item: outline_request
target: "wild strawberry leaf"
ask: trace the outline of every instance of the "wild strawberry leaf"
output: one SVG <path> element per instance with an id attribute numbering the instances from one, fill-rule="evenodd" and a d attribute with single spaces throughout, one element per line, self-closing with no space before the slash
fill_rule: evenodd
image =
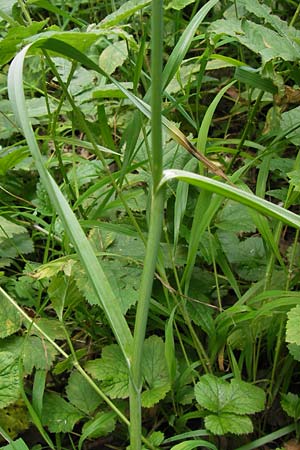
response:
<path id="1" fill-rule="evenodd" d="M 196 399 L 201 406 L 212 412 L 219 413 L 233 413 L 237 415 L 250 414 L 256 413 L 264 408 L 265 394 L 263 390 L 246 382 L 234 379 L 229 383 L 226 381 L 213 375 L 208 374 L 201 377 L 195 388 L 195 393 Z"/>
<path id="2" fill-rule="evenodd" d="M 37 369 L 49 370 L 54 362 L 57 352 L 53 346 L 47 341 L 37 336 L 27 336 L 24 340 L 22 356 L 23 361 L 24 369 L 27 374 L 31 373 L 34 367 Z"/>
<path id="3" fill-rule="evenodd" d="M 6 298 L 0 293 L 0 320 L 1 324 L 0 333 L 0 338 L 4 338 L 13 334 L 18 331 L 21 326 L 21 317 L 19 313 L 10 302 L 8 302 Z"/>
<path id="4" fill-rule="evenodd" d="M 251 433 L 253 430 L 253 426 L 251 421 L 249 417 L 245 416 L 230 414 L 223 413 L 219 415 L 208 415 L 205 419 L 205 425 L 206 429 L 217 435 L 225 435 L 226 433 L 241 434 Z"/>
<path id="5" fill-rule="evenodd" d="M 80 410 L 89 415 L 93 413 L 102 400 L 101 398 L 81 374 L 77 372 L 72 372 L 69 378 L 67 388 L 66 386 L 66 391 L 68 399 L 72 404 Z"/>
<path id="6" fill-rule="evenodd" d="M 0 408 L 3 408 L 16 401 L 20 397 L 19 386 L 20 381 L 19 378 L 19 368 L 18 361 L 15 355 L 6 351 L 2 351 L 4 352 L 0 352 Z"/>
<path id="7" fill-rule="evenodd" d="M 145 340 L 143 356 L 142 371 L 144 382 L 144 389 L 142 393 L 142 405 L 149 408 L 163 398 L 170 389 L 167 365 L 165 357 L 165 348 L 164 343 L 160 337 L 156 336 L 152 336 Z M 113 344 L 103 348 L 102 357 L 93 361 L 86 362 L 85 369 L 96 379 L 102 381 L 101 386 L 104 392 L 112 398 L 127 398 L 129 394 L 129 382 L 128 369 L 125 361 L 118 346 Z"/>
<path id="8" fill-rule="evenodd" d="M 50 432 L 54 433 L 65 432 L 71 432 L 75 424 L 83 417 L 83 413 L 81 412 L 72 405 L 66 401 L 56 393 L 46 393 L 44 399 L 42 414 L 42 421 L 43 425 L 48 427 Z"/>
<path id="9" fill-rule="evenodd" d="M 283 409 L 288 415 L 290 417 L 291 417 L 297 421 L 300 417 L 300 397 L 295 394 L 289 393 L 287 394 L 282 395 L 281 405 Z"/>
<path id="10" fill-rule="evenodd" d="M 300 345 L 300 334 L 299 330 L 300 310 L 300 305 L 298 305 L 293 308 L 287 314 L 288 318 L 286 326 L 286 341 L 289 343 Z"/>

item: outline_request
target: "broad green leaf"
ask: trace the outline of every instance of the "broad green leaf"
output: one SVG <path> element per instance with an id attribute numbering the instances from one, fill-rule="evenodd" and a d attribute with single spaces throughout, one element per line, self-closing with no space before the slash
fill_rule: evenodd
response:
<path id="1" fill-rule="evenodd" d="M 228 260 L 233 265 L 235 270 L 241 278 L 251 281 L 256 281 L 260 279 L 265 275 L 266 263 L 266 252 L 262 238 L 257 236 L 252 236 L 243 240 L 239 240 L 237 235 L 229 231 L 219 231 L 216 233 L 221 244 L 222 249 Z"/>
<path id="2" fill-rule="evenodd" d="M 91 415 L 97 407 L 102 401 L 101 397 L 97 394 L 93 388 L 80 373 L 76 372 L 72 372 L 69 378 L 68 383 L 66 389 L 67 396 L 69 401 L 76 407 L 87 415 Z"/>
<path id="3" fill-rule="evenodd" d="M 102 381 L 101 386 L 104 392 L 112 398 L 127 398 L 129 394 L 129 384 L 128 369 L 119 347 L 114 344 L 103 348 L 102 357 L 86 363 L 85 368 L 88 373 L 95 379 Z"/>
<path id="4" fill-rule="evenodd" d="M 142 367 L 142 372 L 146 387 L 142 393 L 142 405 L 149 408 L 163 398 L 170 389 L 167 365 L 164 352 L 165 352 L 163 340 L 156 336 L 152 336 L 145 340 L 144 347 Z M 129 394 L 129 378 L 127 366 L 125 361 L 118 346 L 114 344 L 103 348 L 102 357 L 86 363 L 85 368 L 90 375 L 94 378 L 101 381 L 101 389 L 112 398 L 127 398 Z"/>
<path id="5" fill-rule="evenodd" d="M 72 272 L 72 267 L 76 262 L 74 257 L 67 256 L 65 257 L 59 258 L 42 265 L 36 270 L 32 273 L 30 275 L 34 278 L 38 280 L 46 278 L 52 278 L 61 271 L 67 276 L 70 276 Z"/>
<path id="6" fill-rule="evenodd" d="M 288 318 L 286 326 L 286 341 L 289 343 L 293 343 L 299 345 L 300 345 L 300 331 L 299 327 L 300 315 L 300 305 L 298 305 L 293 308 L 287 314 Z"/>
<path id="7" fill-rule="evenodd" d="M 168 4 L 166 8 L 167 9 L 171 9 L 171 8 L 176 10 L 180 10 L 187 6 L 188 5 L 195 2 L 195 0 L 171 0 Z"/>
<path id="8" fill-rule="evenodd" d="M 197 302 L 198 301 L 188 301 L 186 307 L 191 320 L 197 325 L 201 327 L 204 332 L 211 338 L 213 338 L 215 334 L 215 330 L 214 321 L 212 315 L 212 309 L 205 305 Z M 204 301 L 205 303 L 209 303 L 207 298 L 206 298 L 200 294 L 196 297 L 201 301 Z"/>
<path id="9" fill-rule="evenodd" d="M 8 172 L 7 171 L 15 167 L 15 165 L 19 163 L 23 160 L 28 157 L 29 153 L 27 147 L 21 147 L 13 150 L 2 156 L 1 155 L 0 164 L 0 175 L 4 175 Z M 0 137 L 1 135 L 1 123 L 0 125 Z M 1 101 L 0 103 L 0 110 L 1 108 Z"/>
<path id="10" fill-rule="evenodd" d="M 202 448 L 214 450 L 217 450 L 217 447 L 213 444 L 208 441 L 196 439 L 195 440 L 187 441 L 182 442 L 171 447 L 171 450 L 192 450 L 195 448 Z"/>
<path id="11" fill-rule="evenodd" d="M 117 259 L 114 254 L 114 259 L 106 260 L 102 260 L 102 266 L 105 274 L 118 301 L 120 310 L 124 314 L 126 314 L 127 310 L 138 301 L 138 296 L 139 282 L 142 270 L 142 268 L 134 264 L 130 264 L 124 259 Z M 76 275 L 75 279 L 77 287 L 90 304 L 97 304 L 97 298 L 87 277 L 83 270 L 82 270 L 77 263 L 75 270 L 76 270 Z M 122 251 L 126 251 L 126 243 L 128 239 L 131 243 L 136 240 L 124 237 Z M 117 246 L 111 246 L 112 252 Z M 138 251 L 139 246 L 131 252 Z M 128 248 L 128 253 L 130 253 L 129 246 Z M 120 243 L 123 239 L 119 239 Z"/>
<path id="12" fill-rule="evenodd" d="M 22 321 L 20 314 L 6 298 L 0 292 L 0 321 L 1 325 L 0 332 L 0 338 L 4 338 L 13 334 L 20 329 Z"/>
<path id="13" fill-rule="evenodd" d="M 164 399 L 166 395 L 170 390 L 170 384 L 163 384 L 163 385 L 151 388 L 151 389 L 144 390 L 141 395 L 141 400 L 142 406 L 146 408 L 150 408 L 160 401 L 160 400 Z"/>
<path id="14" fill-rule="evenodd" d="M 147 389 L 142 392 L 142 405 L 146 407 L 151 407 L 160 400 L 165 397 L 166 393 L 170 390 L 169 376 L 165 354 L 165 345 L 162 339 L 157 336 L 152 336 L 145 340 L 142 364 L 142 372 L 146 383 Z"/>
<path id="15" fill-rule="evenodd" d="M 119 9 L 112 13 L 106 16 L 100 23 L 100 27 L 111 27 L 123 21 L 141 9 L 147 6 L 151 3 L 151 0 L 129 0 L 122 4 Z"/>
<path id="16" fill-rule="evenodd" d="M 263 66 L 269 61 L 278 58 L 288 61 L 297 61 L 299 58 L 299 51 L 300 47 L 297 43 L 286 36 L 283 36 L 277 32 L 266 27 L 248 20 L 240 20 L 232 18 L 233 19 L 221 19 L 213 22 L 209 27 L 209 31 L 217 35 L 221 35 L 225 34 L 234 38 L 243 45 L 262 57 Z"/>
<path id="17" fill-rule="evenodd" d="M 2 428 L 13 440 L 19 435 L 27 430 L 31 425 L 30 421 L 30 417 L 26 406 L 22 400 L 19 400 L 0 410 L 0 429 L 2 432 Z"/>
<path id="18" fill-rule="evenodd" d="M 14 236 L 26 233 L 27 232 L 26 228 L 8 220 L 3 217 L 0 217 L 0 242 L 2 242 L 8 238 L 12 238 Z"/>
<path id="19" fill-rule="evenodd" d="M 300 345 L 294 344 L 296 343 L 290 343 L 292 344 L 288 344 L 288 349 L 291 355 L 295 360 L 300 362 Z"/>
<path id="20" fill-rule="evenodd" d="M 32 22 L 32 24 L 24 26 L 23 25 L 15 26 L 10 29 L 7 34 L 0 42 L 0 66 L 6 64 L 15 54 L 17 50 L 18 46 L 24 39 L 32 36 L 40 32 L 48 21 L 49 20 L 45 20 L 40 22 Z"/>
<path id="21" fill-rule="evenodd" d="M 289 111 L 286 111 L 281 114 L 280 127 L 281 131 L 287 132 L 286 138 L 293 144 L 296 145 L 300 145 L 300 108 L 298 105 L 298 107 L 290 109 Z M 290 130 L 293 129 L 293 131 L 289 132 L 288 131 Z"/>
<path id="22" fill-rule="evenodd" d="M 231 201 L 227 201 L 225 205 L 217 216 L 215 222 L 215 224 L 219 229 L 239 233 L 243 232 L 252 233 L 256 231 L 256 227 L 250 214 L 248 208 L 241 204 Z"/>
<path id="23" fill-rule="evenodd" d="M 0 0 L 0 11 L 3 12 L 8 15 L 12 15 L 12 9 L 15 3 L 17 3 L 17 0 Z"/>
<path id="24" fill-rule="evenodd" d="M 62 320 L 64 308 L 68 308 L 71 304 L 74 308 L 82 299 L 82 296 L 77 287 L 74 279 L 64 274 L 60 274 L 53 277 L 49 285 L 48 289 L 48 293 L 49 297 L 59 319 Z"/>
<path id="25" fill-rule="evenodd" d="M 59 320 L 55 319 L 43 318 L 39 318 L 41 319 L 36 319 L 35 322 L 43 332 L 53 340 L 63 340 L 67 337 L 66 336 L 63 325 L 62 324 Z M 31 329 L 31 333 L 34 334 L 39 335 L 39 333 L 34 327 Z"/>
<path id="26" fill-rule="evenodd" d="M 59 395 L 55 393 L 46 393 L 44 397 L 44 401 L 42 415 L 42 421 L 43 425 L 48 427 L 50 432 L 55 433 L 64 432 L 62 433 L 67 433 L 72 431 L 75 424 L 83 417 L 83 413 L 81 412 L 72 405 L 66 401 Z"/>
<path id="27" fill-rule="evenodd" d="M 224 435 L 228 433 L 232 433 L 238 435 L 251 433 L 253 430 L 253 426 L 251 420 L 246 416 L 239 416 L 232 414 L 227 414 L 223 413 L 219 415 L 209 415 L 205 417 L 205 426 L 207 430 L 214 434 L 219 435 Z"/>
<path id="28" fill-rule="evenodd" d="M 126 95 L 121 91 L 113 84 L 108 84 L 104 86 L 102 86 L 96 90 L 93 91 L 93 98 L 126 98 Z M 122 85 L 125 89 L 128 89 L 132 90 L 133 88 L 133 83 L 131 82 L 123 82 Z"/>
<path id="29" fill-rule="evenodd" d="M 296 170 L 288 173 L 287 174 L 290 179 L 290 185 L 293 186 L 295 191 L 298 192 L 300 191 L 300 177 L 299 170 Z"/>
<path id="30" fill-rule="evenodd" d="M 160 446 L 164 440 L 164 434 L 160 431 L 154 431 L 148 436 L 147 437 L 148 441 L 156 447 Z M 142 449 L 144 450 L 144 448 Z"/>
<path id="31" fill-rule="evenodd" d="M 296 421 L 299 420 L 300 416 L 300 397 L 295 394 L 289 393 L 287 394 L 283 394 L 282 397 L 281 401 L 281 405 L 283 409 L 288 415 L 288 416 L 292 418 Z"/>
<path id="32" fill-rule="evenodd" d="M 30 450 L 28 446 L 26 444 L 22 438 L 18 438 L 17 440 L 7 445 L 1 447 L 1 450 Z"/>
<path id="33" fill-rule="evenodd" d="M 119 41 L 112 44 L 105 48 L 101 54 L 99 60 L 99 67 L 110 75 L 119 67 L 123 64 L 126 59 L 127 59 L 128 55 L 127 45 L 125 41 Z"/>
<path id="34" fill-rule="evenodd" d="M 19 368 L 18 361 L 15 355 L 9 352 L 3 351 L 0 354 L 0 408 L 4 408 L 14 402 L 20 397 L 19 384 L 20 383 L 19 376 Z"/>
<path id="35" fill-rule="evenodd" d="M 102 437 L 100 436 L 105 436 L 115 430 L 116 422 L 116 414 L 111 411 L 109 412 L 100 412 L 96 414 L 96 416 L 89 421 L 84 424 L 82 429 L 82 433 L 80 437 L 79 444 L 79 450 L 81 450 L 83 442 L 88 438 L 90 439 L 97 438 Z"/>
<path id="36" fill-rule="evenodd" d="M 26 374 L 30 374 L 35 366 L 36 370 L 37 369 L 49 370 L 51 367 L 57 355 L 57 352 L 51 344 L 47 341 L 36 336 L 29 336 L 24 339 L 22 357 L 23 363 Z"/>
<path id="37" fill-rule="evenodd" d="M 204 408 L 219 414 L 228 413 L 232 413 L 237 415 L 250 414 L 256 413 L 264 408 L 265 394 L 263 390 L 246 382 L 234 379 L 229 383 L 226 381 L 213 375 L 208 374 L 201 377 L 199 382 L 195 385 L 195 394 L 197 402 Z"/>

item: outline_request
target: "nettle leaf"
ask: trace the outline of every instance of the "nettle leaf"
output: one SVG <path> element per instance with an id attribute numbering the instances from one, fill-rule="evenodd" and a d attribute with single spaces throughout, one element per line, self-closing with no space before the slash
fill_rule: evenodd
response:
<path id="1" fill-rule="evenodd" d="M 19 253 L 24 254 L 32 253 L 34 249 L 33 244 L 25 227 L 16 224 L 8 220 L 3 217 L 0 217 L 0 256 L 13 258 L 19 255 Z"/>
<path id="2" fill-rule="evenodd" d="M 300 305 L 298 305 L 293 308 L 287 313 L 288 318 L 286 326 L 286 341 L 289 343 L 300 345 L 300 333 L 299 329 L 300 311 Z"/>
<path id="3" fill-rule="evenodd" d="M 290 393 L 282 395 L 281 405 L 283 409 L 288 415 L 290 417 L 291 417 L 296 420 L 299 420 L 300 416 L 300 397 L 294 394 Z"/>
<path id="4" fill-rule="evenodd" d="M 100 56 L 99 60 L 99 64 L 100 68 L 110 75 L 119 67 L 120 67 L 128 57 L 128 53 L 126 41 L 117 41 L 104 49 Z"/>
<path id="5" fill-rule="evenodd" d="M 42 29 L 48 21 L 48 19 L 40 22 L 33 22 L 29 25 L 24 26 L 22 25 L 18 26 L 14 26 L 10 29 L 5 37 L 0 42 L 0 66 L 6 64 L 15 54 L 17 50 L 18 46 L 23 40 L 32 36 L 42 30 Z"/>
<path id="6" fill-rule="evenodd" d="M 127 310 L 136 303 L 138 299 L 139 281 L 141 276 L 142 268 L 134 264 L 130 264 L 124 259 L 118 259 L 120 260 L 115 259 L 101 260 L 101 264 L 104 271 L 116 296 L 120 303 L 120 308 L 124 315 L 127 311 Z M 75 280 L 78 288 L 90 304 L 97 304 L 98 302 L 93 289 L 88 280 L 86 273 L 80 267 L 78 262 L 76 273 L 76 278 Z"/>
<path id="7" fill-rule="evenodd" d="M 27 374 L 31 373 L 34 367 L 37 369 L 49 370 L 51 367 L 56 357 L 57 352 L 53 346 L 47 341 L 37 336 L 27 336 L 24 340 L 22 356 L 23 361 L 24 369 Z"/>
<path id="8" fill-rule="evenodd" d="M 249 213 L 249 209 L 245 206 L 236 202 L 231 201 L 227 201 L 224 207 L 218 215 L 215 224 L 219 229 L 240 233 L 241 232 L 246 232 L 248 233 L 256 231 L 256 226 L 253 221 L 251 214 Z"/>
<path id="9" fill-rule="evenodd" d="M 167 365 L 165 357 L 165 347 L 162 339 L 156 336 L 152 336 L 145 340 L 143 356 L 142 371 L 144 383 L 144 389 L 142 393 L 142 406 L 146 407 L 150 407 L 165 397 L 170 388 Z M 98 380 L 102 381 L 101 386 L 104 392 L 112 398 L 127 398 L 129 394 L 129 383 L 128 368 L 121 352 L 118 346 L 114 344 L 103 348 L 102 357 L 98 359 L 86 363 L 85 368 L 92 377 Z"/>
<path id="10" fill-rule="evenodd" d="M 213 375 L 208 374 L 201 377 L 195 388 L 195 394 L 197 402 L 204 408 L 216 413 L 233 413 L 237 415 L 250 414 L 256 413 L 264 408 L 265 398 L 265 394 L 263 390 L 246 382 L 234 379 L 229 383 L 226 381 Z"/>
<path id="11" fill-rule="evenodd" d="M 19 369 L 18 360 L 15 355 L 9 352 L 4 351 L 0 353 L 0 408 L 4 408 L 19 399 L 20 394 L 19 387 L 20 382 L 19 377 Z"/>
<path id="12" fill-rule="evenodd" d="M 232 414 L 224 414 L 220 415 L 208 415 L 205 419 L 205 428 L 214 434 L 219 435 L 224 435 L 228 433 L 240 434 L 251 433 L 253 430 L 253 426 L 251 420 L 246 416 L 236 416 Z"/>
<path id="13" fill-rule="evenodd" d="M 250 281 L 256 281 L 263 277 L 265 273 L 266 255 L 262 238 L 256 236 L 252 236 L 241 241 L 235 233 L 228 231 L 219 230 L 217 234 L 223 250 L 230 263 L 234 265 L 234 268 L 241 278 Z"/>
<path id="14" fill-rule="evenodd" d="M 104 392 L 112 398 L 127 398 L 129 394 L 129 386 L 128 369 L 122 353 L 118 345 L 113 344 L 103 348 L 102 353 L 102 357 L 86 363 L 85 368 L 92 377 L 98 380 L 102 381 L 101 386 Z"/>
<path id="15" fill-rule="evenodd" d="M 0 295 L 0 321 L 1 325 L 0 330 L 0 338 L 4 338 L 13 334 L 20 329 L 22 321 L 20 313 L 16 309 L 11 303 L 7 301 L 7 300 L 1 292 Z"/>
<path id="16" fill-rule="evenodd" d="M 101 397 L 97 394 L 93 388 L 79 372 L 74 372 L 70 375 L 66 389 L 67 396 L 69 401 L 76 407 L 80 410 L 89 415 L 92 414 L 97 407 L 102 401 Z"/>
<path id="17" fill-rule="evenodd" d="M 75 424 L 85 415 L 81 412 L 72 405 L 63 399 L 62 397 L 55 393 L 45 393 L 42 414 L 42 421 L 43 425 L 48 427 L 50 432 L 57 433 L 62 432 L 66 433 L 72 431 Z"/>
<path id="18" fill-rule="evenodd" d="M 170 390 L 170 386 L 168 372 L 167 364 L 165 356 L 165 345 L 162 339 L 157 336 L 152 336 L 145 340 L 142 364 L 142 369 L 143 375 L 147 388 L 142 394 L 142 405 L 146 407 L 150 407 L 165 397 L 166 393 Z"/>
<path id="19" fill-rule="evenodd" d="M 214 321 L 212 316 L 213 312 L 211 308 L 195 301 L 189 301 L 186 306 L 189 315 L 191 319 L 196 325 L 200 326 L 207 335 L 211 337 L 215 336 L 215 330 Z M 200 301 L 204 301 L 205 303 L 209 303 L 208 299 L 204 296 L 198 296 Z"/>

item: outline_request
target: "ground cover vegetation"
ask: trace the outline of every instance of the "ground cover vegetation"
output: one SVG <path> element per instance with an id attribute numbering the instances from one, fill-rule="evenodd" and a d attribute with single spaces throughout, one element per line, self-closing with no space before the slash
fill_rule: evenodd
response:
<path id="1" fill-rule="evenodd" d="M 300 407 L 299 386 L 300 338 L 300 247 L 299 242 L 300 145 L 300 5 L 292 0 L 207 0 L 121 0 L 27 0 L 0 0 L 0 266 L 0 432 L 2 449 L 157 449 L 188 450 L 193 448 L 238 450 L 298 448 Z"/>

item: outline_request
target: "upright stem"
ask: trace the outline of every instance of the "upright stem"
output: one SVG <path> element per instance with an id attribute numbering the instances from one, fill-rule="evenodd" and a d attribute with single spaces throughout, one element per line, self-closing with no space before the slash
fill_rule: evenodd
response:
<path id="1" fill-rule="evenodd" d="M 162 116 L 161 112 L 162 94 L 162 53 L 163 31 L 163 4 L 162 0 L 152 0 L 152 24 L 151 69 L 152 80 L 151 91 L 151 121 L 152 131 L 151 135 L 152 149 L 151 157 L 152 179 L 151 207 L 148 240 L 147 242 L 143 273 L 139 293 L 139 298 L 136 315 L 134 332 L 132 357 L 130 371 L 130 450 L 140 450 L 141 446 L 141 425 L 142 420 L 141 415 L 142 366 L 143 347 L 146 331 L 149 307 L 155 270 L 157 262 L 157 256 L 162 228 L 164 201 L 164 193 L 163 189 L 158 190 L 158 186 L 162 176 Z"/>

